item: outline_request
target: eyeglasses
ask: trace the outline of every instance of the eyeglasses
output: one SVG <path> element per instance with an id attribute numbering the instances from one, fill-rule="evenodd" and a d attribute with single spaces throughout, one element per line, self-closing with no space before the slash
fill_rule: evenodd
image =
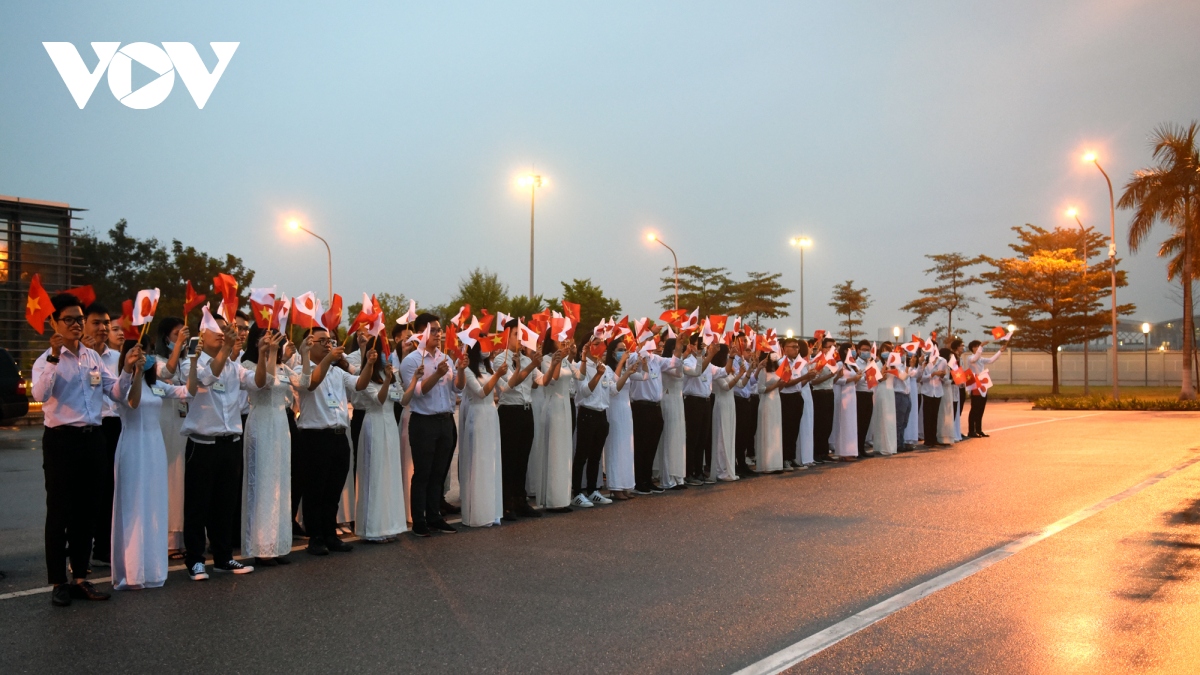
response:
<path id="1" fill-rule="evenodd" d="M 237 326 L 236 329 L 238 333 L 248 333 L 250 327 L 246 326 Z"/>
<path id="2" fill-rule="evenodd" d="M 69 326 L 75 325 L 78 326 L 82 326 L 84 323 L 84 316 L 62 316 L 57 320 Z"/>
<path id="3" fill-rule="evenodd" d="M 327 346 L 333 342 L 330 338 L 320 338 L 314 340 L 312 344 Z"/>

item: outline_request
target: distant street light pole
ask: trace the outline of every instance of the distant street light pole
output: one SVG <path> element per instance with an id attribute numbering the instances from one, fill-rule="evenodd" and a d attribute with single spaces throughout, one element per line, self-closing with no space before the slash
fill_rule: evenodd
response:
<path id="1" fill-rule="evenodd" d="M 1117 303 L 1116 291 L 1117 287 L 1116 274 L 1115 211 L 1115 200 L 1111 180 L 1099 163 L 1096 153 L 1090 152 L 1083 156 L 1083 161 L 1093 163 L 1106 180 L 1110 197 L 1110 232 L 1109 257 L 1111 270 L 1111 284 L 1112 312 L 1111 317 L 1112 347 L 1113 397 L 1114 401 L 1119 400 L 1118 346 Z"/>
<path id="2" fill-rule="evenodd" d="M 327 302 L 332 303 L 333 296 L 332 285 L 332 267 L 331 250 L 329 244 L 324 238 L 301 225 L 298 219 L 293 218 L 288 221 L 288 227 L 294 231 L 303 231 L 313 236 L 322 242 L 325 246 L 327 250 L 328 278 L 328 294 Z"/>
<path id="3" fill-rule="evenodd" d="M 679 277 L 678 273 L 679 269 L 676 253 L 673 249 L 660 239 L 655 234 L 651 233 L 647 237 L 649 241 L 658 243 L 662 245 L 670 251 L 673 257 L 674 278 L 675 288 L 675 309 L 679 310 Z"/>
<path id="4" fill-rule="evenodd" d="M 1072 207 L 1067 211 L 1067 215 L 1074 218 L 1081 230 L 1083 269 L 1082 275 L 1085 297 L 1091 297 L 1087 285 L 1088 257 L 1087 250 L 1087 234 L 1086 229 L 1083 225 L 1078 216 L 1078 210 Z M 1084 395 L 1088 396 L 1090 392 L 1089 385 L 1089 341 L 1087 337 L 1087 325 L 1086 323 L 1088 306 L 1085 303 L 1085 328 L 1084 351 Z"/>
<path id="5" fill-rule="evenodd" d="M 800 250 L 800 334 L 802 338 L 808 335 L 805 330 L 804 313 L 804 249 L 812 245 L 812 240 L 807 237 L 799 237 L 790 239 L 790 244 Z"/>
<path id="6" fill-rule="evenodd" d="M 530 174 L 520 179 L 519 184 L 524 187 L 529 187 L 531 195 L 530 236 L 530 272 L 529 295 L 530 300 L 534 297 L 534 242 L 535 220 L 535 201 L 536 189 L 541 188 L 544 184 L 542 175 Z"/>
<path id="7" fill-rule="evenodd" d="M 1142 328 L 1144 347 L 1144 386 L 1148 386 L 1148 352 L 1149 336 L 1151 328 L 1150 324 L 1147 322 L 1142 323 Z"/>

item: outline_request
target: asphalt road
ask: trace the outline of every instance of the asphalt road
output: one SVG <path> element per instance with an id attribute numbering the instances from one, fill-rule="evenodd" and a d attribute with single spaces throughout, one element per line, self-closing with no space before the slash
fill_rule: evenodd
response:
<path id="1" fill-rule="evenodd" d="M 0 669 L 5 672 L 198 670 L 330 672 L 730 672 L 747 667 L 877 603 L 1172 469 L 1176 472 L 986 569 L 921 599 L 794 666 L 796 672 L 1046 672 L 1196 672 L 1200 646 L 1200 464 L 1184 465 L 1200 456 L 1200 414 L 1035 412 L 1025 404 L 989 405 L 987 424 L 994 436 L 939 451 L 915 453 L 695 489 L 494 528 L 386 545 L 358 545 L 352 554 L 315 558 L 293 552 L 294 565 L 196 583 L 176 571 L 163 589 L 118 593 L 111 601 L 52 608 L 47 593 L 10 596 L 44 582 L 40 548 L 43 493 L 36 433 L 0 431 L 0 568 L 10 572 L 0 593 Z"/>

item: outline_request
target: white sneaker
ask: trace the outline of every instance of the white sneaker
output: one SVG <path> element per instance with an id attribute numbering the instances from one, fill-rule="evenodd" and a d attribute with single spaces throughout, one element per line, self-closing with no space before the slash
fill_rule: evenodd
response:
<path id="1" fill-rule="evenodd" d="M 604 496 L 597 490 L 592 493 L 588 498 L 593 504 L 607 505 L 613 503 L 612 500 Z"/>
<path id="2" fill-rule="evenodd" d="M 590 508 L 595 505 L 586 497 L 581 493 L 574 498 L 571 503 L 574 506 L 584 508 Z"/>
<path id="3" fill-rule="evenodd" d="M 193 565 L 189 571 L 189 575 L 192 580 L 197 581 L 207 580 L 209 576 L 206 571 L 204 563 L 198 562 Z"/>

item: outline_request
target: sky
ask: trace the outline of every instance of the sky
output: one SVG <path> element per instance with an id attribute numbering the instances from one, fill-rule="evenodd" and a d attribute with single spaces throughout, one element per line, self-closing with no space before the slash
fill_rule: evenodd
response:
<path id="1" fill-rule="evenodd" d="M 532 170 L 547 177 L 536 211 L 536 292 L 554 297 L 562 280 L 590 278 L 634 316 L 659 314 L 660 280 L 671 254 L 645 237 L 653 231 L 678 252 L 680 264 L 727 268 L 739 279 L 749 272 L 781 272 L 788 288 L 800 287 L 800 259 L 789 238 L 811 237 L 804 263 L 805 328 L 834 328 L 831 287 L 850 278 L 874 300 L 863 324 L 869 331 L 909 322 L 900 308 L 928 284 L 926 253 L 1005 254 L 1017 225 L 1069 226 L 1064 209 L 1076 205 L 1085 224 L 1108 230 L 1108 194 L 1102 175 L 1079 157 L 1094 149 L 1119 192 L 1134 170 L 1152 164 L 1149 137 L 1156 125 L 1199 119 L 1200 2 L 1131 0 L 960 2 L 688 2 L 301 3 L 141 3 L 6 3 L 0 17 L 0 194 L 65 202 L 88 209 L 79 225 L 102 233 L 124 217 L 133 236 L 180 240 L 215 255 L 234 253 L 257 272 L 255 284 L 326 295 L 325 250 L 317 240 L 284 227 L 291 216 L 329 240 L 335 290 L 353 303 L 364 291 L 402 293 L 428 305 L 445 303 L 474 266 L 495 271 L 515 295 L 529 290 L 529 195 L 515 180 Z M 209 41 L 241 43 L 206 105 L 199 110 L 178 77 L 166 101 L 146 111 L 124 107 L 102 79 L 85 108 L 78 109 L 43 46 L 44 41 L 72 42 L 90 69 L 97 61 L 88 42 L 192 42 L 210 70 L 217 62 Z M 1131 285 L 1119 297 L 1139 306 L 1132 319 L 1158 321 L 1181 316 L 1177 294 L 1156 254 L 1164 227 L 1133 257 L 1125 243 L 1129 213 L 1117 211 L 1118 244 Z M 999 322 L 979 287 L 981 320 L 966 323 L 973 330 Z M 775 322 L 778 330 L 799 329 L 798 293 L 791 294 L 792 314 Z M 135 63 L 134 89 L 154 78 Z"/>

